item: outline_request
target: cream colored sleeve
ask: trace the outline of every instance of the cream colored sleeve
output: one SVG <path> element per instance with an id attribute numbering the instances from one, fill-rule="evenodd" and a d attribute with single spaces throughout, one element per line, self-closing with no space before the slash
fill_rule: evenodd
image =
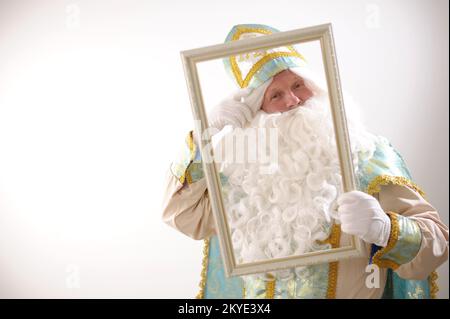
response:
<path id="1" fill-rule="evenodd" d="M 429 203 L 416 191 L 406 186 L 390 184 L 381 187 L 378 199 L 384 211 L 395 213 L 414 221 L 421 233 L 421 241 L 417 253 L 415 252 L 411 259 L 405 263 L 399 263 L 395 270 L 399 276 L 405 279 L 412 279 L 423 280 L 433 271 L 448 259 L 448 227 L 442 222 L 438 213 L 434 207 Z M 407 246 L 401 247 L 400 243 L 396 244 L 399 253 L 403 252 L 408 255 Z"/>
<path id="2" fill-rule="evenodd" d="M 183 185 L 169 170 L 166 180 L 166 190 L 163 202 L 163 221 L 174 228 L 192 238 L 198 240 L 208 238 L 215 233 L 214 221 L 210 206 L 209 197 L 207 192 L 206 181 L 204 177 L 193 183 L 188 184 L 186 180 Z"/>

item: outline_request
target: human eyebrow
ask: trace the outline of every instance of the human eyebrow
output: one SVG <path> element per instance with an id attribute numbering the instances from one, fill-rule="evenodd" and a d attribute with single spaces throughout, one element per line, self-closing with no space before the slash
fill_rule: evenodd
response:
<path id="1" fill-rule="evenodd" d="M 270 91 L 269 96 L 271 96 L 281 93 L 281 90 L 279 89 L 274 89 Z"/>
<path id="2" fill-rule="evenodd" d="M 271 96 L 278 91 L 280 90 L 277 88 L 271 88 L 267 90 L 266 94 L 267 96 Z"/>

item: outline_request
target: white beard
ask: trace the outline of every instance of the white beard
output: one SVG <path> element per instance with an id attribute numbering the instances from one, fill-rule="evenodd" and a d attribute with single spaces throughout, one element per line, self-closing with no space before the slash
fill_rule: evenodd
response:
<path id="1" fill-rule="evenodd" d="M 342 182 L 334 132 L 327 95 L 321 94 L 308 99 L 304 105 L 288 112 L 268 114 L 262 111 L 258 112 L 253 120 L 243 130 L 235 130 L 220 141 L 216 152 L 222 148 L 226 150 L 225 141 L 232 136 L 237 137 L 248 136 L 249 132 L 259 128 L 259 132 L 277 128 L 278 144 L 277 155 L 278 162 L 269 174 L 261 174 L 261 168 L 268 166 L 257 161 L 248 160 L 238 163 L 232 156 L 223 159 L 220 172 L 228 178 L 222 188 L 227 219 L 230 227 L 235 257 L 238 264 L 297 255 L 331 248 L 329 244 L 319 243 L 329 237 L 334 216 L 332 208 L 336 199 L 342 191 Z M 373 147 L 365 140 L 361 143 L 353 143 L 352 153 L 373 153 Z M 304 267 L 299 267 L 295 269 L 271 272 L 278 279 L 290 279 Z M 352 140 L 361 135 L 362 128 L 357 126 L 349 119 L 349 129 Z M 238 149 L 246 151 L 255 145 L 236 145 Z M 258 150 L 258 154 L 268 150 Z M 354 156 L 356 162 L 358 157 Z"/>

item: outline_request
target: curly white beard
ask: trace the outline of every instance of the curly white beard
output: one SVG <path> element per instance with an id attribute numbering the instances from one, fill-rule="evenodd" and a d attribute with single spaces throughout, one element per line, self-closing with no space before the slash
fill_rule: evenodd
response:
<path id="1" fill-rule="evenodd" d="M 278 134 L 277 163 L 269 174 L 261 174 L 261 168 L 268 165 L 260 162 L 247 160 L 239 163 L 232 157 L 227 157 L 222 163 L 220 171 L 227 177 L 227 182 L 222 188 L 228 222 L 231 230 L 233 246 L 237 263 L 245 263 L 302 254 L 318 250 L 329 249 L 330 245 L 319 242 L 328 238 L 331 230 L 333 216 L 332 209 L 335 200 L 342 191 L 340 168 L 332 119 L 327 94 L 319 94 L 307 100 L 304 105 L 288 112 L 268 114 L 260 110 L 253 120 L 242 130 L 237 129 L 225 136 L 219 143 L 219 148 L 224 147 L 225 139 L 232 137 L 243 142 L 245 136 L 249 136 L 249 131 L 266 132 L 270 129 L 276 129 Z M 302 268 L 271 272 L 279 279 L 289 279 Z M 351 150 L 356 153 L 362 150 L 362 143 L 355 143 Z M 235 145 L 240 150 L 246 151 L 255 145 Z M 349 129 L 353 132 L 361 132 L 352 125 Z M 257 150 L 259 154 L 268 150 Z"/>

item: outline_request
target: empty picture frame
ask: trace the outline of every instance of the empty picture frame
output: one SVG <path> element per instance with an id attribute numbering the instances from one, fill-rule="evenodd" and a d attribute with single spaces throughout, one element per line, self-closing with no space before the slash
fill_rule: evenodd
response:
<path id="1" fill-rule="evenodd" d="M 325 24 L 316 26 L 235 41 L 190 50 L 182 51 L 181 56 L 190 99 L 195 128 L 195 133 L 198 137 L 197 142 L 200 149 L 207 186 L 218 237 L 226 276 L 235 276 L 261 273 L 315 264 L 331 262 L 364 255 L 364 243 L 358 238 L 352 235 L 348 245 L 326 250 L 309 252 L 304 254 L 245 263 L 237 263 L 232 243 L 230 228 L 227 219 L 222 195 L 220 178 L 211 145 L 211 137 L 208 132 L 208 124 L 197 63 L 203 62 L 255 51 L 316 41 L 320 42 L 321 55 L 330 104 L 342 179 L 342 190 L 346 192 L 355 190 L 355 180 L 344 106 L 340 82 L 331 24 Z"/>

